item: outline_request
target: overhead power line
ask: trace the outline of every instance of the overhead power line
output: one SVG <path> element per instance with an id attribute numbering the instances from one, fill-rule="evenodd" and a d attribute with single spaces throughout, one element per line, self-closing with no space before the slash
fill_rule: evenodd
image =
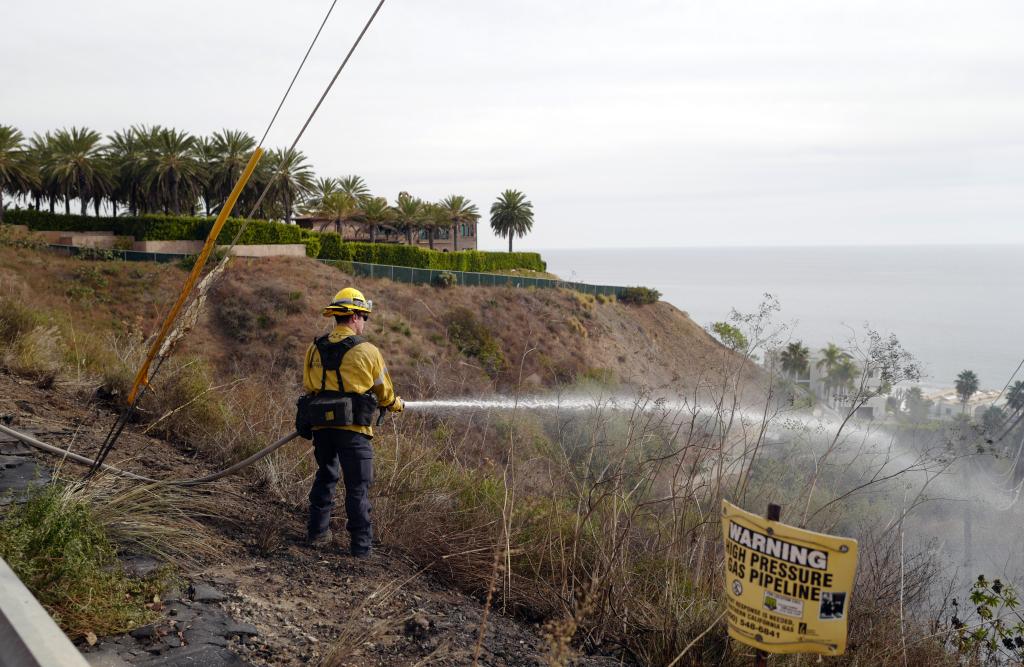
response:
<path id="1" fill-rule="evenodd" d="M 170 344 L 164 342 L 154 368 L 126 408 L 112 426 L 88 472 L 85 477 L 88 478 L 100 469 L 135 410 L 139 402 L 149 387 L 149 383 L 159 371 L 173 344 L 173 337 Z M 289 147 L 289 152 L 294 150 L 349 61 L 386 1 L 380 0 L 353 43 L 331 79 L 328 83 Z M 257 152 L 267 137 L 279 114 L 337 2 L 333 0 L 277 107 L 257 148 Z M 223 259 L 200 284 L 200 289 L 206 292 L 215 277 L 225 266 L 231 251 L 238 242 L 248 225 L 249 221 L 259 208 L 270 189 L 269 182 L 262 191 L 230 243 Z"/>

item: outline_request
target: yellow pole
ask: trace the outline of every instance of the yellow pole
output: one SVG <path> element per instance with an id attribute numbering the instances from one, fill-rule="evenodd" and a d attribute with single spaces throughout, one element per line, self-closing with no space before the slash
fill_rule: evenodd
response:
<path id="1" fill-rule="evenodd" d="M 224 225 L 242 191 L 250 178 L 263 153 L 262 148 L 256 148 L 245 169 L 239 178 L 216 219 L 177 300 L 166 317 L 160 330 L 135 378 L 128 400 L 129 405 L 134 402 L 140 388 L 148 384 L 149 369 L 173 323 L 194 287 Z"/>

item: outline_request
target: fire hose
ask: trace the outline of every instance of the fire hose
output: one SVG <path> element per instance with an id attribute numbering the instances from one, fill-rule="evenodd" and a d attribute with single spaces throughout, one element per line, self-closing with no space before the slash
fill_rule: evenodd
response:
<path id="1" fill-rule="evenodd" d="M 235 473 L 264 458 L 299 436 L 298 432 L 292 431 L 259 451 L 223 470 L 198 478 L 175 480 L 159 480 L 128 471 L 103 463 L 99 464 L 99 469 L 137 481 L 148 483 L 182 486 L 193 486 L 213 482 Z M 13 437 L 26 444 L 39 450 L 79 464 L 91 467 L 97 465 L 95 460 L 46 443 L 30 435 L 0 424 L 0 432 Z M 381 426 L 386 415 L 386 408 L 381 408 L 375 425 Z"/>

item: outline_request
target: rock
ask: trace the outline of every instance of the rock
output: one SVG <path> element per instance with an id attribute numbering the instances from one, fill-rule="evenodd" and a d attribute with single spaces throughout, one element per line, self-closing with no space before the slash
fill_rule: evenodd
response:
<path id="1" fill-rule="evenodd" d="M 129 634 L 134 638 L 140 640 L 149 639 L 157 635 L 156 625 L 148 625 L 132 630 Z"/>
<path id="2" fill-rule="evenodd" d="M 223 635 L 217 634 L 213 634 L 201 629 L 190 629 L 183 632 L 183 636 L 186 643 L 191 646 L 204 645 L 210 645 L 224 647 L 228 645 L 227 639 Z"/>
<path id="3" fill-rule="evenodd" d="M 191 620 L 196 617 L 197 613 L 193 608 L 186 604 L 179 602 L 170 602 L 165 605 L 165 609 L 168 615 L 179 622 L 185 622 Z"/>
<path id="4" fill-rule="evenodd" d="M 244 661 L 226 648 L 208 645 L 186 647 L 155 658 L 150 659 L 139 663 L 139 667 L 250 667 L 250 663 Z"/>
<path id="5" fill-rule="evenodd" d="M 93 646 L 97 644 L 98 638 L 94 632 L 90 631 L 85 636 L 85 640 L 88 645 Z"/>
<path id="6" fill-rule="evenodd" d="M 420 612 L 412 616 L 405 624 L 405 630 L 406 634 L 418 639 L 426 638 L 430 631 L 431 623 L 428 617 Z"/>
<path id="7" fill-rule="evenodd" d="M 259 634 L 257 627 L 251 623 L 233 622 L 228 625 L 225 631 L 227 635 L 255 636 Z"/>
<path id="8" fill-rule="evenodd" d="M 226 595 L 209 585 L 201 583 L 194 583 L 189 588 L 189 595 L 190 599 L 196 602 L 218 602 L 226 599 Z"/>

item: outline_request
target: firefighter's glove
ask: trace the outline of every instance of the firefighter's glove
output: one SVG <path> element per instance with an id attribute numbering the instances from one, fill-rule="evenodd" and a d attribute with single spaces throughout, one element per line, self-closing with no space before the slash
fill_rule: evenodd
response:
<path id="1" fill-rule="evenodd" d="M 405 407 L 404 402 L 400 397 L 396 396 L 394 402 L 387 408 L 391 412 L 403 412 Z"/>

